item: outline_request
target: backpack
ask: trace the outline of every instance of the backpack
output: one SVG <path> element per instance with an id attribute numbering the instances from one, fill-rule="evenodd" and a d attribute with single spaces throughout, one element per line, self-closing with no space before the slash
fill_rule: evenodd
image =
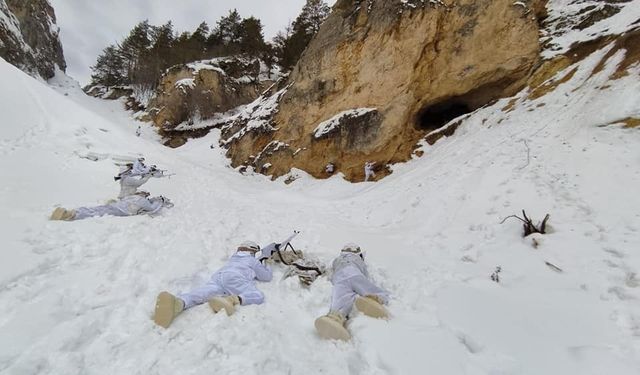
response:
<path id="1" fill-rule="evenodd" d="M 292 243 L 288 243 L 284 249 L 278 249 L 272 253 L 270 260 L 274 263 L 285 265 L 287 268 L 284 274 L 283 279 L 294 276 L 297 276 L 303 286 L 308 286 L 320 276 L 326 272 L 326 266 L 318 260 L 307 257 L 306 258 L 301 250 L 295 250 L 291 244 Z"/>

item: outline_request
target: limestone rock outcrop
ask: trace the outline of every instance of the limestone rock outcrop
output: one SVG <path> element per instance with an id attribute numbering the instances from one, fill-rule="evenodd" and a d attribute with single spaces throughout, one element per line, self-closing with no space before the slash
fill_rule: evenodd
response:
<path id="1" fill-rule="evenodd" d="M 280 76 L 257 59 L 252 59 L 240 57 L 224 57 L 172 67 L 163 76 L 156 91 L 147 108 L 148 113 L 151 119 L 164 135 L 178 134 L 203 128 L 209 128 L 215 125 L 225 112 L 253 101 Z"/>
<path id="2" fill-rule="evenodd" d="M 271 108 L 269 118 L 258 108 L 261 102 L 274 102 L 265 96 L 249 106 L 263 118 L 259 121 L 236 119 L 223 128 L 222 144 L 228 147 L 233 166 L 250 166 L 263 173 L 276 177 L 288 173 L 292 167 L 302 169 L 317 177 L 327 177 L 326 166 L 330 163 L 350 181 L 364 179 L 363 165 L 368 161 L 376 162 L 378 179 L 388 173 L 387 165 L 410 159 L 418 143 L 428 133 L 455 118 L 520 90 L 540 59 L 539 18 L 544 16 L 544 0 L 510 1 L 476 0 L 339 0 L 285 83 L 279 87 L 276 108 Z"/>
<path id="3" fill-rule="evenodd" d="M 57 68 L 65 72 L 66 64 L 59 36 L 59 30 L 56 24 L 56 17 L 53 9 L 47 0 L 0 0 L 0 57 L 31 75 L 47 79 L 52 78 L 55 74 Z"/>

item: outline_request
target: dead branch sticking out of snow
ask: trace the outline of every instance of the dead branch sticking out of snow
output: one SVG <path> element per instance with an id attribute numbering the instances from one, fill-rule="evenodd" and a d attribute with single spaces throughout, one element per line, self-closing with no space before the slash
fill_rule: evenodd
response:
<path id="1" fill-rule="evenodd" d="M 561 273 L 564 271 L 559 267 L 547 261 L 545 261 L 545 264 L 551 269 L 556 272 Z"/>
<path id="2" fill-rule="evenodd" d="M 526 214 L 524 210 L 522 210 L 523 218 L 516 215 L 512 215 L 508 216 L 499 223 L 502 224 L 508 219 L 511 218 L 515 218 L 523 222 L 523 231 L 524 229 L 523 237 L 527 237 L 529 235 L 533 233 L 537 233 L 544 234 L 546 233 L 546 224 L 550 216 L 548 213 L 538 227 L 533 222 Z"/>
<path id="3" fill-rule="evenodd" d="M 491 280 L 497 283 L 501 282 L 500 281 L 499 273 L 501 272 L 501 267 L 499 266 L 497 266 L 493 273 L 490 276 Z"/>

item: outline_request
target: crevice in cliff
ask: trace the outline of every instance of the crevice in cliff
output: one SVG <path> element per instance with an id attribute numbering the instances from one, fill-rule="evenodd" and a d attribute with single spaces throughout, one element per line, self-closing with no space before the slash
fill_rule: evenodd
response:
<path id="1" fill-rule="evenodd" d="M 454 97 L 427 106 L 421 109 L 417 114 L 415 124 L 416 129 L 430 132 L 443 126 L 452 120 L 456 118 L 472 111 L 468 103 L 465 102 L 462 97 Z"/>
<path id="2" fill-rule="evenodd" d="M 518 82 L 516 78 L 510 77 L 503 77 L 503 78 L 493 82 L 488 83 L 461 95 L 442 98 L 422 104 L 420 108 L 416 113 L 414 123 L 415 129 L 428 132 L 441 128 L 452 120 L 484 106 L 492 103 L 497 99 L 505 97 L 518 91 L 523 84 L 513 87 Z"/>

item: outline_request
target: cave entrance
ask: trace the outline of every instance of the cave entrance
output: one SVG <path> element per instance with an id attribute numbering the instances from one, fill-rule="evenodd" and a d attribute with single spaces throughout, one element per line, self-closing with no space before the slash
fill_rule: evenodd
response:
<path id="1" fill-rule="evenodd" d="M 440 128 L 453 119 L 473 111 L 473 110 L 461 97 L 455 97 L 432 104 L 425 107 L 418 112 L 415 125 L 416 129 L 429 132 Z"/>

